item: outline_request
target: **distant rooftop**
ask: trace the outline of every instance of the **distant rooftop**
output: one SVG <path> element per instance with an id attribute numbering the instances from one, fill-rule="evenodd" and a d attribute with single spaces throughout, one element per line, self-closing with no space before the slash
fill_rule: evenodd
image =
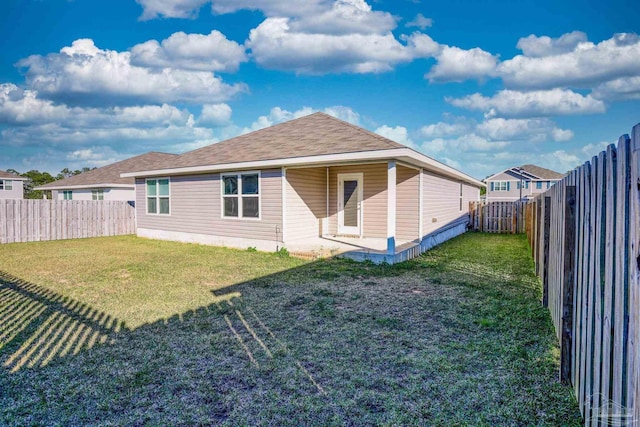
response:
<path id="1" fill-rule="evenodd" d="M 145 169 L 152 169 L 161 164 L 165 164 L 172 159 L 176 159 L 178 155 L 158 152 L 150 152 L 145 154 L 140 155 L 70 177 L 52 182 L 39 187 L 37 189 L 56 189 L 69 187 L 108 186 L 111 184 L 122 185 L 129 185 L 133 186 L 135 182 L 135 178 L 122 178 L 119 174 L 140 168 Z"/>

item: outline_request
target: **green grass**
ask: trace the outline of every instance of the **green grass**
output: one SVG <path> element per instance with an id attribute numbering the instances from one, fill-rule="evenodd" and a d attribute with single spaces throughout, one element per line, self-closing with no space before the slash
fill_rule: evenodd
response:
<path id="1" fill-rule="evenodd" d="M 392 267 L 335 260 L 310 263 L 273 254 L 161 242 L 126 237 L 0 246 L 0 424 L 35 425 L 485 425 L 581 425 L 572 390 L 556 381 L 559 355 L 548 313 L 539 305 L 540 285 L 535 277 L 525 238 L 518 236 L 467 234 L 446 243 L 415 260 Z"/>

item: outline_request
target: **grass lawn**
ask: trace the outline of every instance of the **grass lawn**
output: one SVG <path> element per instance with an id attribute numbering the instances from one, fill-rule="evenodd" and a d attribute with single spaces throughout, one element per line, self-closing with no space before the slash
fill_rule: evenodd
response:
<path id="1" fill-rule="evenodd" d="M 263 253 L 123 237 L 0 245 L 0 424 L 15 425 L 485 425 L 581 425 L 578 410 L 570 388 L 557 382 L 559 353 L 548 313 L 539 305 L 540 287 L 535 275 L 524 236 L 467 234 L 444 244 L 413 261 L 393 266 L 377 266 L 340 260 L 310 262 Z"/>

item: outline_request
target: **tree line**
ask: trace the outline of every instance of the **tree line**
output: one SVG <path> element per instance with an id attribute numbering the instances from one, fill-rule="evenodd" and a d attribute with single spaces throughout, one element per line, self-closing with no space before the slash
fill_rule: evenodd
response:
<path id="1" fill-rule="evenodd" d="M 34 188 L 55 181 L 63 179 L 83 173 L 97 168 L 84 167 L 81 169 L 71 170 L 67 168 L 62 169 L 58 174 L 54 176 L 48 172 L 43 172 L 36 170 L 32 170 L 22 173 L 21 173 L 14 169 L 8 169 L 6 172 L 28 179 L 28 180 L 24 182 L 24 198 L 29 199 L 42 199 L 45 191 L 39 190 L 34 190 Z M 50 192 L 46 192 L 48 197 L 50 198 Z"/>

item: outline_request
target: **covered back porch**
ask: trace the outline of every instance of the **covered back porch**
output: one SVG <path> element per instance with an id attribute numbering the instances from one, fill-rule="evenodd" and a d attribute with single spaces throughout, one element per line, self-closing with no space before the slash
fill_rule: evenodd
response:
<path id="1" fill-rule="evenodd" d="M 420 253 L 420 245 L 423 237 L 422 222 L 422 174 L 420 169 L 393 160 L 383 162 L 291 168 L 286 168 L 283 174 L 283 241 L 290 253 L 305 257 L 347 256 L 354 259 L 393 263 L 413 257 Z"/>

